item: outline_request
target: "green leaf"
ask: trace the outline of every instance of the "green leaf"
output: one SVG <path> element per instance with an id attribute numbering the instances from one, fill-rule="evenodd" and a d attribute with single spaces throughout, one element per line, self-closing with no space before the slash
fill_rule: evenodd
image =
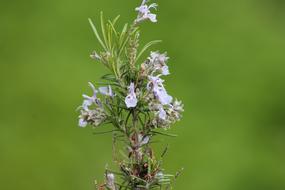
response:
<path id="1" fill-rule="evenodd" d="M 162 153 L 160 157 L 163 158 L 166 153 L 167 153 L 169 145 L 168 147 L 168 143 L 167 145 Z"/>
<path id="2" fill-rule="evenodd" d="M 112 22 L 109 20 L 108 22 L 110 25 L 115 35 L 117 36 L 118 34 L 114 26 L 113 22 Z"/>
<path id="3" fill-rule="evenodd" d="M 100 132 L 93 132 L 94 135 L 98 135 L 111 133 L 116 131 L 120 131 L 116 129 L 113 130 Z"/>
<path id="4" fill-rule="evenodd" d="M 157 134 L 171 137 L 176 137 L 178 136 L 174 134 L 164 133 L 156 131 L 150 131 L 154 134 Z"/>
<path id="5" fill-rule="evenodd" d="M 90 18 L 88 19 L 94 33 L 97 39 L 101 45 L 104 49 L 106 52 L 107 50 L 107 49 L 100 37 L 100 36 L 95 26 Z"/>
<path id="6" fill-rule="evenodd" d="M 120 39 L 120 43 L 122 40 L 123 39 L 128 27 L 128 24 L 126 23 L 123 28 L 121 32 Z"/>
<path id="7" fill-rule="evenodd" d="M 116 77 L 112 74 L 106 74 L 102 76 L 101 79 L 112 81 L 116 81 Z"/>
<path id="8" fill-rule="evenodd" d="M 119 15 L 113 19 L 112 24 L 113 25 L 115 26 L 116 23 L 120 17 L 120 15 Z"/>
<path id="9" fill-rule="evenodd" d="M 128 24 L 126 23 L 123 28 L 120 34 L 119 41 L 119 50 L 120 50 L 124 40 L 125 36 L 127 32 L 128 26 Z"/>
<path id="10" fill-rule="evenodd" d="M 109 49 L 110 49 L 110 47 L 108 48 L 108 44 L 105 28 L 103 14 L 103 12 L 100 12 L 101 27 L 103 38 L 107 48 Z"/>
<path id="11" fill-rule="evenodd" d="M 120 84 L 116 82 L 94 82 L 94 84 L 103 85 L 107 85 L 116 86 L 120 87 Z"/>
<path id="12" fill-rule="evenodd" d="M 108 32 L 108 42 L 110 51 L 113 52 L 111 51 L 112 45 L 112 34 L 113 34 L 110 24 L 107 24 Z"/>
<path id="13" fill-rule="evenodd" d="M 137 62 L 138 60 L 141 56 L 147 49 L 153 45 L 154 45 L 161 42 L 161 40 L 156 40 L 152 41 L 146 44 L 139 53 L 136 59 Z"/>

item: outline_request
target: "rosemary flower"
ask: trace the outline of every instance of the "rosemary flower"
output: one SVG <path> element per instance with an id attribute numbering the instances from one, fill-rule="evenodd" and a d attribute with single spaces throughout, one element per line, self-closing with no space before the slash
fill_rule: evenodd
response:
<path id="1" fill-rule="evenodd" d="M 148 19 L 152 22 L 157 22 L 156 15 L 157 14 L 152 14 L 150 11 L 151 7 L 152 8 L 156 9 L 157 5 L 158 4 L 152 3 L 154 4 L 148 5 L 150 6 L 143 4 L 139 7 L 138 6 L 135 10 L 138 12 L 138 16 L 136 20 L 134 21 L 137 23 L 141 22 Z"/>
<path id="2" fill-rule="evenodd" d="M 131 108 L 136 107 L 137 103 L 137 100 L 135 90 L 134 83 L 131 83 L 129 87 L 128 88 L 129 91 L 128 94 L 125 99 L 125 103 L 128 108 Z"/>
<path id="3" fill-rule="evenodd" d="M 145 75 L 149 75 L 153 76 L 156 74 L 168 75 L 170 74 L 169 69 L 166 63 L 168 62 L 169 57 L 167 57 L 166 53 L 161 54 L 158 52 L 151 52 L 150 56 L 148 58 L 141 66 L 142 71 L 144 74 Z"/>
<path id="4" fill-rule="evenodd" d="M 167 116 L 166 111 L 163 109 L 162 105 L 159 109 L 158 115 L 160 119 L 165 120 Z"/>
<path id="5" fill-rule="evenodd" d="M 79 124 L 78 122 L 79 127 L 86 127 L 88 123 L 89 124 L 96 126 L 100 125 L 106 118 L 107 117 L 105 111 L 102 106 L 102 104 L 100 100 L 97 96 L 98 91 L 96 89 L 92 83 L 90 82 L 89 81 L 89 85 L 93 91 L 93 95 L 91 96 L 90 96 L 83 94 L 84 99 L 81 107 L 79 119 Z"/>
<path id="6" fill-rule="evenodd" d="M 80 126 L 78 127 L 86 127 L 88 123 L 85 119 L 80 117 L 78 125 Z"/>
<path id="7" fill-rule="evenodd" d="M 99 60 L 100 61 L 101 60 L 101 56 L 95 51 L 93 51 L 90 55 L 91 58 L 95 60 Z"/>
<path id="8" fill-rule="evenodd" d="M 82 108 L 85 110 L 89 110 L 89 106 L 93 105 L 91 104 L 95 104 L 100 105 L 101 104 L 99 99 L 97 98 L 97 94 L 98 92 L 94 86 L 94 85 L 90 82 L 88 83 L 92 90 L 93 90 L 93 94 L 94 95 L 90 96 L 84 94 L 82 95 L 85 100 L 83 101 Z"/>
<path id="9" fill-rule="evenodd" d="M 80 127 L 84 127 L 88 124 L 89 124 L 95 127 L 99 126 L 102 122 L 106 120 L 107 116 L 104 109 L 100 107 L 98 107 L 91 110 L 81 110 L 81 113 L 79 117 L 79 125 Z"/>
<path id="10" fill-rule="evenodd" d="M 112 89 L 110 85 L 107 86 L 109 87 L 99 87 L 99 92 L 104 95 L 112 97 L 114 96 Z"/>
<path id="11" fill-rule="evenodd" d="M 155 97 L 159 100 L 162 105 L 166 105 L 171 103 L 173 98 L 169 95 L 168 94 L 166 90 L 163 85 L 164 80 L 163 80 L 157 76 L 149 76 L 149 81 L 147 87 L 148 90 L 152 90 L 154 94 Z"/>
<path id="12" fill-rule="evenodd" d="M 166 53 L 161 54 L 158 52 L 151 52 L 149 59 L 150 60 L 150 64 L 152 64 L 154 68 L 154 71 L 158 70 L 160 71 L 162 75 L 167 75 L 171 74 L 169 72 L 168 65 L 167 67 L 166 63 L 169 58 L 170 57 L 167 57 Z"/>
<path id="13" fill-rule="evenodd" d="M 115 181 L 115 177 L 113 173 L 107 173 L 106 176 L 106 185 L 108 189 L 112 190 L 116 190 Z"/>

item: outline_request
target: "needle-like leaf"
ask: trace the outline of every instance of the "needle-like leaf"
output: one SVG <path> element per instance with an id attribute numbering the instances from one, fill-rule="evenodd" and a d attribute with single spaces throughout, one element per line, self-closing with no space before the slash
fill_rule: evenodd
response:
<path id="1" fill-rule="evenodd" d="M 94 33 L 97 39 L 101 45 L 104 49 L 106 52 L 107 50 L 107 49 L 100 37 L 100 36 L 95 26 L 90 18 L 88 19 Z"/>
<path id="2" fill-rule="evenodd" d="M 157 44 L 158 43 L 163 42 L 160 40 L 156 40 L 152 41 L 146 44 L 138 54 L 136 60 L 137 62 L 139 59 L 145 51 L 153 45 Z"/>

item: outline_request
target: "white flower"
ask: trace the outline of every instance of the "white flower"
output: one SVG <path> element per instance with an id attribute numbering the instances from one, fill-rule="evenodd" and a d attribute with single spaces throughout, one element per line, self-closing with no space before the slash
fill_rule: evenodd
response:
<path id="1" fill-rule="evenodd" d="M 126 106 L 129 108 L 136 107 L 137 103 L 137 99 L 136 97 L 134 83 L 131 83 L 129 87 L 128 86 L 129 92 L 125 99 Z"/>
<path id="2" fill-rule="evenodd" d="M 101 102 L 97 97 L 97 91 L 94 86 L 91 82 L 89 82 L 89 86 L 91 87 L 93 91 L 93 95 L 91 96 L 90 96 L 83 94 L 84 99 L 81 108 L 80 106 L 81 112 L 81 113 L 79 117 L 79 121 L 78 123 L 79 127 L 86 127 L 87 124 L 92 124 L 90 125 L 96 126 L 100 125 L 106 118 L 106 115 Z M 97 106 L 91 108 L 89 107 L 93 105 Z"/>
<path id="3" fill-rule="evenodd" d="M 162 74 L 163 75 L 169 75 L 170 74 L 169 69 L 167 65 L 166 65 L 161 68 Z"/>
<path id="4" fill-rule="evenodd" d="M 85 110 L 89 110 L 89 105 L 90 107 L 93 103 L 98 104 L 100 104 L 98 99 L 97 98 L 97 92 L 98 92 L 95 88 L 93 84 L 90 82 L 88 83 L 90 87 L 91 87 L 93 91 L 93 95 L 91 96 L 90 96 L 83 94 L 83 98 L 85 98 L 84 102 L 83 100 L 82 108 Z"/>
<path id="5" fill-rule="evenodd" d="M 86 122 L 82 117 L 80 120 L 79 118 L 79 124 L 78 122 L 79 127 L 86 127 L 88 123 L 87 124 L 87 120 Z"/>
<path id="6" fill-rule="evenodd" d="M 184 111 L 182 102 L 177 100 L 175 100 L 170 106 L 167 112 L 168 112 L 169 115 L 171 120 L 175 122 L 176 121 L 180 120 L 181 116 L 182 117 L 181 113 Z"/>
<path id="7" fill-rule="evenodd" d="M 173 103 L 172 108 L 173 106 L 173 109 L 179 112 L 183 112 L 184 111 L 182 102 L 177 100 L 176 99 Z"/>
<path id="8" fill-rule="evenodd" d="M 99 92 L 104 95 L 112 97 L 115 95 L 113 94 L 111 86 L 110 85 L 107 87 L 99 87 Z"/>
<path id="9" fill-rule="evenodd" d="M 84 127 L 88 124 L 89 124 L 95 127 L 99 126 L 100 124 L 106 120 L 107 116 L 103 108 L 99 107 L 96 108 L 91 110 L 86 110 L 82 109 L 79 118 L 79 125 L 80 127 Z"/>
<path id="10" fill-rule="evenodd" d="M 150 59 L 149 57 L 150 61 L 155 62 L 157 62 L 163 65 L 167 64 L 166 63 L 169 58 L 170 57 L 167 57 L 166 53 L 161 54 L 158 52 L 151 52 L 150 57 Z"/>
<path id="11" fill-rule="evenodd" d="M 156 89 L 154 89 L 154 92 L 157 97 L 161 103 L 163 105 L 167 105 L 171 103 L 173 98 L 171 97 L 173 96 L 168 95 L 164 87 L 159 87 Z"/>
<path id="12" fill-rule="evenodd" d="M 96 51 L 93 51 L 90 56 L 92 59 L 97 60 L 101 60 L 101 55 L 100 57 Z"/>
<path id="13" fill-rule="evenodd" d="M 150 90 L 152 89 L 155 96 L 160 102 L 163 105 L 167 105 L 171 103 L 173 98 L 169 95 L 167 93 L 163 85 L 164 80 L 163 80 L 157 76 L 149 76 L 149 80 L 150 80 L 147 87 L 149 91 Z"/>
<path id="14" fill-rule="evenodd" d="M 150 137 L 148 136 L 143 136 L 142 134 L 138 134 L 138 145 L 141 146 L 142 146 L 148 143 L 150 139 Z"/>
<path id="15" fill-rule="evenodd" d="M 169 69 L 166 63 L 168 63 L 167 62 L 169 58 L 166 53 L 161 54 L 157 51 L 155 52 L 151 52 L 149 58 L 148 56 L 148 60 L 146 61 L 141 65 L 142 71 L 146 75 L 150 75 L 154 76 L 156 74 L 168 75 L 170 74 Z"/>
<path id="16" fill-rule="evenodd" d="M 148 76 L 149 81 L 147 85 L 147 89 L 149 90 L 157 88 L 160 86 L 160 87 L 164 85 L 161 83 L 165 82 L 160 78 L 158 77 L 160 76 Z"/>
<path id="17" fill-rule="evenodd" d="M 167 57 L 166 53 L 161 54 L 158 52 L 151 52 L 150 57 L 148 58 L 150 62 L 151 66 L 152 64 L 154 68 L 152 72 L 154 72 L 158 70 L 160 71 L 162 75 L 167 75 L 171 74 L 169 72 L 168 66 L 166 64 L 167 60 L 168 62 L 169 57 Z"/>
<path id="18" fill-rule="evenodd" d="M 90 99 L 91 98 L 86 96 L 86 95 L 83 95 L 84 99 L 85 97 L 89 99 L 84 100 L 82 104 L 82 108 L 85 110 L 89 110 L 89 105 L 90 107 L 93 103 L 94 102 Z"/>
<path id="19" fill-rule="evenodd" d="M 157 22 L 156 15 L 154 14 L 148 14 L 148 18 L 152 21 L 150 22 Z"/>
<path id="20" fill-rule="evenodd" d="M 136 20 L 137 23 L 148 19 L 152 22 L 157 22 L 156 15 L 151 13 L 150 10 L 152 8 L 156 9 L 157 5 L 157 4 L 154 3 L 150 5 L 149 6 L 144 4 L 139 7 L 138 7 L 134 10 L 138 11 L 138 18 Z"/>
<path id="21" fill-rule="evenodd" d="M 160 107 L 159 110 L 159 114 L 158 115 L 160 119 L 165 120 L 167 115 L 165 109 L 164 111 L 163 107 Z"/>
<path id="22" fill-rule="evenodd" d="M 115 181 L 115 177 L 113 173 L 110 173 L 106 174 L 106 180 L 107 182 L 106 183 L 107 187 L 111 189 L 112 190 L 116 190 Z"/>

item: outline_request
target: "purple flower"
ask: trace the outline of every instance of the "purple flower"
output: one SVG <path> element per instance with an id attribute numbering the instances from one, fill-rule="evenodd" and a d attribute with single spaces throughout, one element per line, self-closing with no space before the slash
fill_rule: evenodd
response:
<path id="1" fill-rule="evenodd" d="M 101 58 L 97 52 L 95 51 L 93 51 L 90 56 L 92 59 L 97 60 L 101 60 Z"/>
<path id="2" fill-rule="evenodd" d="M 82 95 L 85 100 L 83 101 L 82 108 L 85 110 L 89 110 L 89 105 L 90 107 L 93 103 L 99 105 L 100 107 L 101 103 L 100 101 L 97 97 L 97 92 L 98 92 L 95 88 L 93 84 L 90 82 L 88 83 L 92 90 L 93 90 L 93 94 L 94 95 L 90 96 L 84 94 Z"/>
<path id="3" fill-rule="evenodd" d="M 168 62 L 169 57 L 167 57 L 166 53 L 161 54 L 158 52 L 151 52 L 150 57 L 148 58 L 150 62 L 151 65 L 153 65 L 154 69 L 152 72 L 154 72 L 158 70 L 160 71 L 162 75 L 167 75 L 171 74 L 169 72 L 168 66 L 166 64 L 167 60 Z"/>
<path id="4" fill-rule="evenodd" d="M 162 105 L 166 105 L 171 103 L 173 98 L 171 96 L 167 94 L 166 90 L 163 85 L 164 80 L 163 80 L 157 76 L 149 76 L 149 80 L 150 80 L 147 87 L 149 89 L 147 90 L 152 90 L 155 96 L 160 102 Z"/>
<path id="5" fill-rule="evenodd" d="M 149 60 L 150 58 L 150 61 L 155 62 L 157 62 L 163 65 L 166 65 L 164 64 L 168 61 L 169 57 L 167 57 L 166 53 L 161 54 L 157 51 L 155 52 L 151 52 L 150 56 Z"/>
<path id="6" fill-rule="evenodd" d="M 160 119 L 165 120 L 167 115 L 165 110 L 164 110 L 162 106 L 159 108 L 159 111 L 158 115 Z"/>
<path id="7" fill-rule="evenodd" d="M 141 134 L 138 134 L 138 146 L 142 146 L 146 144 L 150 141 L 150 137 L 149 136 L 145 136 Z"/>
<path id="8" fill-rule="evenodd" d="M 79 120 L 79 124 L 78 122 L 79 127 L 83 127 L 82 128 L 87 126 L 88 122 L 82 118 L 80 119 Z"/>
<path id="9" fill-rule="evenodd" d="M 112 97 L 115 95 L 113 94 L 111 86 L 110 85 L 107 87 L 99 87 L 99 92 L 104 95 Z"/>
<path id="10" fill-rule="evenodd" d="M 150 10 L 152 8 L 156 9 L 157 5 L 158 4 L 152 3 L 154 4 L 148 5 L 150 6 L 143 4 L 139 7 L 138 7 L 134 10 L 138 11 L 138 18 L 136 20 L 137 23 L 148 19 L 152 22 L 157 22 L 156 15 L 151 13 Z"/>
<path id="11" fill-rule="evenodd" d="M 161 68 L 162 74 L 163 75 L 169 75 L 170 74 L 169 69 L 167 65 L 166 65 Z"/>
<path id="12" fill-rule="evenodd" d="M 106 176 L 106 186 L 109 188 L 107 189 L 116 190 L 115 181 L 115 177 L 113 173 L 107 173 Z"/>
<path id="13" fill-rule="evenodd" d="M 128 86 L 129 91 L 128 94 L 125 99 L 126 106 L 129 108 L 136 107 L 137 103 L 137 99 L 136 97 L 134 83 L 131 83 L 129 87 Z"/>
<path id="14" fill-rule="evenodd" d="M 173 98 L 171 97 L 173 96 L 168 95 L 164 87 L 159 87 L 156 89 L 154 89 L 154 92 L 158 99 L 162 105 L 167 105 L 171 103 Z"/>

